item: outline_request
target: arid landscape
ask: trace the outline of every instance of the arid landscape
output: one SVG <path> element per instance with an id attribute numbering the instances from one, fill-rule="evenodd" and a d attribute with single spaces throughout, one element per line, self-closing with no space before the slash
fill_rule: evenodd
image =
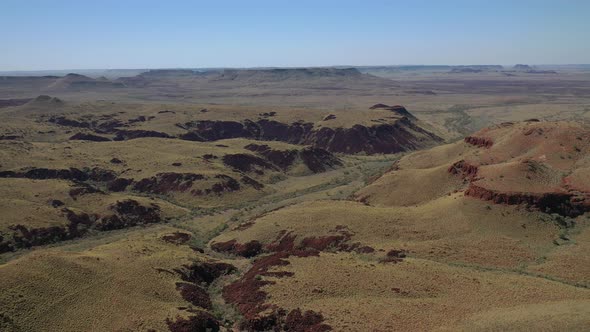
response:
<path id="1" fill-rule="evenodd" d="M 590 66 L 518 66 L 392 66 L 230 69 L 111 70 L 1 74 L 0 89 L 0 331 L 460 331 L 588 331 L 590 317 Z"/>

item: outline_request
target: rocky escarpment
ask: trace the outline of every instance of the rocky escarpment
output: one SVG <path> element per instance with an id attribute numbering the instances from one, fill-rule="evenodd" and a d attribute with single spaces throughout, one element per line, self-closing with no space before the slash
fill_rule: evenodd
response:
<path id="1" fill-rule="evenodd" d="M 441 138 L 419 126 L 416 122 L 416 118 L 402 106 L 390 106 L 382 104 L 376 104 L 371 109 L 387 110 L 394 114 L 393 121 L 387 122 L 381 119 L 372 125 L 366 125 L 356 124 L 351 127 L 316 127 L 313 123 L 301 121 L 290 123 L 285 123 L 270 119 L 272 112 L 255 121 L 247 119 L 240 121 L 206 120 L 191 121 L 176 124 L 177 127 L 184 129 L 186 133 L 175 136 L 159 131 L 140 129 L 132 129 L 135 123 L 149 121 L 155 117 L 142 116 L 124 121 L 116 119 L 111 115 L 104 115 L 98 118 L 90 116 L 73 120 L 63 115 L 53 115 L 47 118 L 48 122 L 62 126 L 90 130 L 98 134 L 109 134 L 114 135 L 113 140 L 117 141 L 128 140 L 145 137 L 172 138 L 201 142 L 235 138 L 244 138 L 269 141 L 280 141 L 300 145 L 309 145 L 332 152 L 356 154 L 361 153 L 373 154 L 380 153 L 395 153 L 419 149 L 442 142 Z M 73 135 L 71 139 L 102 140 L 94 135 L 85 133 Z M 327 120 L 336 118 L 334 114 Z"/>
<path id="2" fill-rule="evenodd" d="M 132 186 L 133 190 L 145 193 L 158 194 L 166 194 L 182 192 L 190 192 L 191 195 L 196 196 L 208 195 L 212 194 L 219 195 L 240 190 L 242 186 L 239 181 L 227 175 L 219 174 L 212 176 L 207 176 L 199 174 L 187 173 L 178 173 L 169 172 L 165 173 L 159 173 L 154 176 L 134 182 Z M 263 185 L 248 177 L 243 177 L 240 182 L 257 190 L 263 189 Z M 214 181 L 212 185 L 208 188 L 194 189 L 193 184 L 198 181 L 206 181 L 204 180 Z"/>
<path id="3" fill-rule="evenodd" d="M 406 117 L 413 120 L 416 120 L 416 117 L 412 114 L 404 107 L 400 105 L 389 106 L 389 105 L 379 103 L 374 105 L 370 108 L 371 110 L 380 109 L 391 111 L 391 112 L 400 116 Z"/>
<path id="4" fill-rule="evenodd" d="M 109 213 L 102 215 L 95 213 L 88 213 L 80 211 L 76 211 L 66 207 L 62 207 L 60 211 L 64 216 L 66 223 L 60 226 L 38 227 L 37 228 L 19 224 L 10 226 L 9 228 L 11 233 L 5 234 L 0 234 L 0 253 L 5 252 L 68 240 L 83 236 L 94 231 L 105 231 L 126 228 L 146 224 L 163 222 L 164 218 L 161 215 L 160 207 L 156 204 L 152 203 L 148 205 L 144 205 L 133 199 L 126 199 L 110 205 L 108 208 Z M 55 205 L 56 208 L 63 205 Z"/>
<path id="5" fill-rule="evenodd" d="M 194 196 L 214 195 L 218 196 L 246 188 L 260 190 L 265 186 L 250 177 L 243 175 L 239 180 L 225 174 L 205 175 L 189 173 L 159 173 L 151 177 L 135 180 L 120 177 L 113 171 L 96 167 L 79 169 L 75 168 L 63 169 L 32 168 L 16 171 L 0 171 L 0 178 L 24 178 L 38 180 L 47 180 L 54 179 L 72 181 L 69 197 L 76 200 L 85 195 L 91 194 L 108 195 L 107 191 L 118 192 L 128 190 L 145 194 L 167 195 L 187 192 Z M 15 224 L 10 227 L 10 234 L 0 234 L 0 248 L 2 252 L 68 240 L 82 236 L 93 231 L 105 231 L 126 228 L 146 224 L 158 223 L 164 220 L 159 206 L 155 204 L 142 204 L 132 198 L 118 202 L 108 207 L 110 214 L 101 214 L 79 211 L 68 208 L 61 200 L 50 200 L 48 204 L 59 210 L 65 222 L 63 225 L 31 228 L 26 225 Z M 198 188 L 192 187 L 201 181 Z"/>
<path id="6" fill-rule="evenodd" d="M 564 190 L 558 188 L 552 191 L 541 192 L 511 191 L 494 189 L 481 182 L 483 178 L 479 174 L 479 166 L 469 163 L 464 160 L 460 160 L 449 167 L 448 172 L 453 175 L 460 176 L 469 184 L 465 192 L 466 196 L 472 197 L 492 202 L 496 204 L 517 205 L 525 205 L 531 208 L 547 213 L 556 213 L 564 216 L 575 217 L 590 211 L 590 195 L 586 193 Z M 530 162 L 525 162 L 525 164 L 530 164 Z"/>
<path id="7" fill-rule="evenodd" d="M 487 188 L 476 183 L 470 183 L 464 195 L 490 201 L 496 204 L 518 205 L 523 204 L 534 208 L 546 213 L 556 213 L 563 216 L 574 217 L 578 216 L 590 211 L 590 196 L 582 193 L 564 192 L 545 192 L 541 193 L 521 192 L 500 191 Z"/>
<path id="8" fill-rule="evenodd" d="M 458 175 L 465 179 L 473 180 L 477 178 L 477 174 L 479 170 L 479 167 L 463 160 L 461 160 L 454 163 L 447 169 L 448 173 L 455 175 Z"/>
<path id="9" fill-rule="evenodd" d="M 465 196 L 473 197 L 479 199 L 492 202 L 496 204 L 517 205 L 525 205 L 532 209 L 547 213 L 556 213 L 563 216 L 571 217 L 575 217 L 590 211 L 590 193 L 573 190 L 563 187 L 546 188 L 546 190 L 533 192 L 523 191 L 519 191 L 517 186 L 514 190 L 499 189 L 495 188 L 493 182 L 487 182 L 485 176 L 480 174 L 480 165 L 475 164 L 464 160 L 460 160 L 452 164 L 447 170 L 450 174 L 461 177 L 468 185 L 465 191 Z M 530 179 L 545 172 L 548 168 L 543 162 L 526 159 L 520 163 L 528 174 L 522 176 Z M 489 149 L 489 146 L 485 144 L 474 144 L 481 148 Z M 481 140 L 475 141 L 481 143 Z"/>
<path id="10" fill-rule="evenodd" d="M 87 133 L 77 133 L 68 138 L 71 140 L 81 140 L 98 142 L 102 142 L 111 141 L 109 138 L 97 135 L 95 135 Z"/>
<path id="11" fill-rule="evenodd" d="M 493 142 L 490 138 L 482 137 L 470 136 L 468 136 L 464 138 L 465 142 L 472 145 L 485 148 L 489 148 L 493 146 Z"/>
<path id="12" fill-rule="evenodd" d="M 115 118 L 111 115 L 104 115 L 97 118 L 87 117 L 76 119 L 72 119 L 62 115 L 53 115 L 47 118 L 47 122 L 61 126 L 90 130 L 98 134 L 110 134 L 115 135 L 113 140 L 118 141 L 128 140 L 146 137 L 173 138 L 174 137 L 166 133 L 152 130 L 131 129 L 127 129 L 136 123 L 153 120 L 153 116 L 148 117 L 142 116 L 124 121 Z M 94 134 L 81 132 L 73 135 L 70 139 L 75 140 L 105 141 L 111 139 L 106 137 L 94 135 Z"/>
<path id="13" fill-rule="evenodd" d="M 393 123 L 382 123 L 371 126 L 355 125 L 350 128 L 331 128 L 327 127 L 317 128 L 311 123 L 299 122 L 287 124 L 272 120 L 262 119 L 256 121 L 246 120 L 242 122 L 232 121 L 200 121 L 188 122 L 179 126 L 187 130 L 186 134 L 180 135 L 181 139 L 196 141 L 211 141 L 234 138 L 247 138 L 259 140 L 279 141 L 302 145 L 311 145 L 317 148 L 321 148 L 331 152 L 348 153 L 358 153 L 363 152 L 368 154 L 383 153 L 394 153 L 417 149 L 443 141 L 442 139 L 420 127 L 407 118 L 404 117 Z"/>
<path id="14" fill-rule="evenodd" d="M 23 178 L 43 180 L 46 179 L 54 179 L 69 180 L 77 182 L 92 181 L 103 182 L 113 180 L 117 177 L 115 172 L 96 167 L 94 168 L 88 168 L 80 169 L 76 168 L 62 169 L 32 168 L 16 171 L 0 171 L 0 178 Z"/>
<path id="15" fill-rule="evenodd" d="M 96 167 L 79 169 L 75 168 L 61 169 L 32 168 L 19 171 L 0 171 L 0 178 L 24 178 L 41 180 L 54 179 L 68 180 L 73 181 L 76 187 L 70 191 L 70 196 L 75 197 L 88 193 L 102 193 L 94 186 L 103 187 L 114 192 L 120 192 L 130 189 L 137 192 L 153 194 L 160 194 L 180 193 L 190 191 L 193 196 L 199 196 L 213 194 L 218 195 L 239 190 L 245 185 L 258 190 L 262 189 L 264 185 L 247 176 L 242 176 L 239 181 L 230 176 L 223 174 L 212 175 L 214 176 L 189 173 L 162 172 L 150 177 L 136 180 L 120 177 L 113 171 Z M 193 189 L 193 184 L 199 181 L 207 181 L 210 186 L 203 189 Z"/>
<path id="16" fill-rule="evenodd" d="M 249 144 L 244 148 L 262 156 L 265 160 L 279 168 L 283 171 L 286 171 L 299 161 L 303 162 L 304 165 L 314 173 L 320 173 L 332 168 L 342 166 L 342 161 L 331 153 L 321 148 L 308 147 L 300 150 L 283 150 L 273 149 L 269 146 L 264 144 Z"/>

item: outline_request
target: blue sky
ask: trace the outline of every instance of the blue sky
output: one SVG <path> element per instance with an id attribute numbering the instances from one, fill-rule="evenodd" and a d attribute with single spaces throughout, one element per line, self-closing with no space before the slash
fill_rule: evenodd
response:
<path id="1" fill-rule="evenodd" d="M 212 0 L 207 1 L 63 0 L 0 0 L 0 70 L 211 67 L 434 64 L 547 64 L 590 63 L 590 1 L 582 0 L 491 1 L 475 0 L 468 1 L 436 0 L 373 1 L 285 0 L 263 1 L 252 0 L 236 1 Z"/>

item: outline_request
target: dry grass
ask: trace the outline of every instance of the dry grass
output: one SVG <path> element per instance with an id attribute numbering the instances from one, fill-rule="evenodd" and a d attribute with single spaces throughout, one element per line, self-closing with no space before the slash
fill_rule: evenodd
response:
<path id="1" fill-rule="evenodd" d="M 75 244 L 61 248 L 37 250 L 0 266 L 0 272 L 3 281 L 0 286 L 0 304 L 4 321 L 9 323 L 1 327 L 7 331 L 85 331 L 166 330 L 165 319 L 185 314 L 177 308 L 187 306 L 175 288 L 175 282 L 180 281 L 176 274 L 157 269 L 171 270 L 198 257 L 191 249 L 162 241 L 160 237 L 178 230 L 172 227 L 158 226 L 145 230 L 139 230 L 99 241 L 90 241 L 81 247 Z"/>

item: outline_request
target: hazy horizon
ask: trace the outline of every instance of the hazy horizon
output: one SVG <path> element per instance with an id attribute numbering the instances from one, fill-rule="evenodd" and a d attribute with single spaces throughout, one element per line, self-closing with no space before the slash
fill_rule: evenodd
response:
<path id="1" fill-rule="evenodd" d="M 590 25 L 587 15 L 590 11 L 590 1 L 496 1 L 492 3 L 458 0 L 449 2 L 427 1 L 406 2 L 396 1 L 300 1 L 296 3 L 281 1 L 221 1 L 213 3 L 178 1 L 163 3 L 152 1 L 128 1 L 121 3 L 112 0 L 96 3 L 65 0 L 51 2 L 7 0 L 0 16 L 0 38 L 7 46 L 0 58 L 0 71 L 38 71 L 122 69 L 299 67 L 427 65 L 546 64 L 557 65 L 590 63 L 590 43 L 583 42 Z"/>

